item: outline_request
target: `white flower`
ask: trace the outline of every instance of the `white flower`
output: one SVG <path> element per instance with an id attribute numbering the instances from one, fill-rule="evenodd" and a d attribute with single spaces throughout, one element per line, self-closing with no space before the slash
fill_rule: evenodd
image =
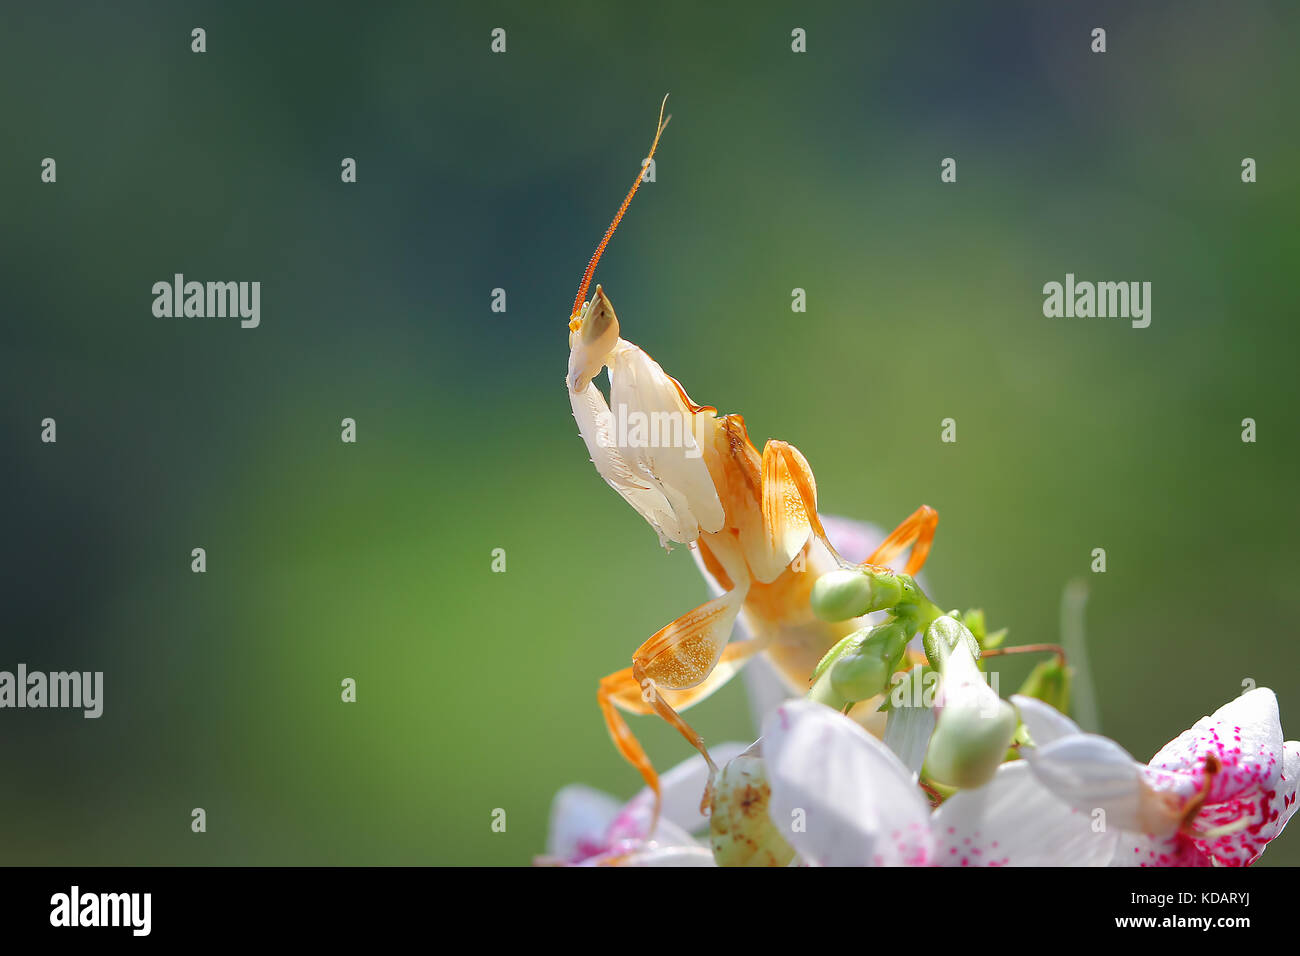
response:
<path id="1" fill-rule="evenodd" d="M 546 856 L 538 863 L 563 865 L 676 866 L 713 866 L 713 854 L 707 845 L 692 835 L 708 826 L 708 819 L 700 813 L 700 798 L 706 784 L 709 769 L 698 753 L 661 776 L 663 803 L 661 817 L 653 833 L 648 832 L 653 814 L 653 795 L 647 786 L 625 804 L 602 792 L 583 785 L 569 785 L 558 792 L 552 804 Z M 729 742 L 711 750 L 721 764 L 744 752 L 747 745 Z"/>
<path id="2" fill-rule="evenodd" d="M 770 816 L 805 862 L 817 865 L 941 865 L 966 866 L 1037 865 L 1106 865 L 1114 854 L 1116 835 L 1094 832 L 1088 815 L 1073 809 L 1038 783 L 1028 765 L 1018 760 L 1001 765 L 988 785 L 956 794 L 934 812 L 914 782 L 913 773 L 886 746 L 842 714 L 817 703 L 801 700 L 784 703 L 765 721 L 762 747 L 771 786 Z"/>
<path id="3" fill-rule="evenodd" d="M 1146 766 L 1138 762 L 1118 744 L 1104 737 L 1084 733 L 1066 717 L 1040 703 L 1020 704 L 1022 717 L 1036 746 L 1024 751 L 1038 780 L 1073 806 L 1090 813 L 1103 810 L 1108 828 L 1123 830 L 1115 865 L 1162 866 L 1248 865 L 1257 859 L 1269 841 L 1278 836 L 1294 811 L 1300 770 L 1300 743 L 1283 739 L 1275 694 L 1261 687 L 1231 701 L 1162 748 Z"/>

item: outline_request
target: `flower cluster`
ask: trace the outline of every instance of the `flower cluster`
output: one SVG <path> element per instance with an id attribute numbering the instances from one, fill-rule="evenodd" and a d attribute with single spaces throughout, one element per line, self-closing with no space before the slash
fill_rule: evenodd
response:
<path id="1" fill-rule="evenodd" d="M 1166 745 L 1148 764 L 1139 763 L 1112 739 L 1082 732 L 1068 717 L 1041 701 L 1016 694 L 1011 698 L 1025 741 L 1017 758 L 1001 762 L 986 783 L 951 793 L 935 807 L 902 757 L 848 716 L 815 701 L 793 700 L 780 705 L 764 723 L 762 739 L 750 749 L 734 743 L 716 749 L 726 767 L 716 783 L 711 819 L 700 817 L 697 800 L 708 776 L 703 759 L 696 756 L 664 775 L 664 813 L 651 833 L 653 795 L 646 788 L 624 807 L 604 795 L 577 785 L 560 791 L 553 810 L 549 861 L 568 864 L 683 865 L 739 864 L 861 866 L 1105 866 L 1236 866 L 1252 864 L 1285 826 L 1294 810 L 1300 770 L 1300 743 L 1283 742 L 1275 694 L 1259 687 L 1228 703 Z M 711 849 L 692 833 L 708 825 Z"/>
<path id="2" fill-rule="evenodd" d="M 1084 731 L 1065 714 L 1070 676 L 1062 658 L 1038 668 L 1018 693 L 1002 699 L 982 670 L 1003 636 L 985 634 L 982 613 L 940 612 L 909 576 L 886 569 L 860 567 L 827 573 L 812 590 L 813 610 L 827 620 L 865 619 L 864 614 L 885 613 L 833 646 L 811 676 L 807 699 L 783 700 L 767 710 L 758 742 L 715 747 L 716 777 L 698 755 L 664 776 L 662 814 L 657 818 L 648 788 L 624 806 L 587 788 L 567 787 L 555 800 L 548 860 L 555 863 L 652 865 L 1003 866 L 1007 865 L 1240 866 L 1252 864 L 1281 832 L 1295 809 L 1300 769 L 1300 743 L 1284 741 L 1276 696 L 1267 687 L 1249 690 L 1191 726 L 1144 764 L 1111 739 Z M 887 715 L 880 738 L 865 729 L 878 727 L 880 711 Z M 698 803 L 703 792 L 711 812 L 702 817 Z"/>

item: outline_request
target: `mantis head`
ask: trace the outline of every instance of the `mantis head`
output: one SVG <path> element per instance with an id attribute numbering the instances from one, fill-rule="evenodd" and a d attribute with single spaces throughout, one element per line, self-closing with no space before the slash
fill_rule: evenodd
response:
<path id="1" fill-rule="evenodd" d="M 604 367 L 620 336 L 618 319 L 609 300 L 599 283 L 591 300 L 584 305 L 581 314 L 571 323 L 569 368 L 567 382 L 569 388 L 574 394 L 583 392 Z"/>

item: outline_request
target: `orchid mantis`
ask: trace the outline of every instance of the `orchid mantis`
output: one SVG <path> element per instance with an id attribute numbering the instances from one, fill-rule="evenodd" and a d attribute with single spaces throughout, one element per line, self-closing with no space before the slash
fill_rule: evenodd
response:
<path id="1" fill-rule="evenodd" d="M 598 685 L 598 702 L 616 749 L 638 770 L 658 801 L 659 779 L 648 756 L 620 713 L 656 714 L 676 728 L 704 757 L 709 773 L 701 808 L 708 805 L 717 768 L 702 738 L 680 714 L 713 693 L 757 655 L 764 654 L 795 693 L 806 690 L 809 677 L 825 654 L 856 627 L 853 621 L 820 621 L 809 608 L 812 585 L 826 571 L 851 567 L 834 549 L 818 516 L 815 478 L 805 457 L 788 442 L 769 439 L 760 455 L 750 439 L 743 417 L 693 402 L 683 387 L 642 350 L 624 338 L 611 301 L 598 283 L 586 299 L 597 263 L 643 180 L 639 172 L 582 276 L 570 318 L 570 350 L 567 389 L 578 428 L 599 474 L 654 528 L 663 546 L 687 544 L 721 594 L 670 622 L 635 649 L 630 667 L 606 676 Z M 933 508 L 922 506 L 895 529 L 859 567 L 884 568 L 910 548 L 905 574 L 919 572 L 930 548 L 938 518 Z M 617 424 L 632 418 L 669 428 L 670 441 L 654 429 L 629 432 Z M 648 159 L 652 159 L 668 120 L 664 116 L 665 99 Z M 609 370 L 609 400 L 592 382 L 603 368 Z M 739 616 L 751 639 L 728 643 Z"/>

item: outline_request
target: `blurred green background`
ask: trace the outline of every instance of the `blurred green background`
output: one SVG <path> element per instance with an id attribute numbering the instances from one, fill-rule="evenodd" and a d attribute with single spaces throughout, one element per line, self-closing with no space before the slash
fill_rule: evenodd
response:
<path id="1" fill-rule="evenodd" d="M 425 5 L 43 4 L 7 9 L 0 44 L 3 91 L 0 370 L 5 489 L 2 668 L 104 670 L 106 713 L 0 711 L 0 843 L 5 863 L 524 864 L 543 849 L 550 796 L 571 781 L 630 796 L 640 779 L 613 751 L 596 708 L 594 686 L 655 630 L 705 596 L 687 551 L 664 555 L 649 528 L 594 473 L 562 392 L 568 311 L 580 273 L 644 154 L 663 93 L 674 113 L 656 168 L 598 272 L 630 339 L 645 348 L 700 401 L 745 414 L 753 439 L 787 438 L 814 464 L 825 509 L 891 527 L 924 501 L 943 514 L 927 577 L 940 604 L 983 607 L 1014 643 L 1057 639 L 1061 587 L 1082 574 L 1091 586 L 1087 628 L 1103 729 L 1142 758 L 1253 680 L 1276 688 L 1289 737 L 1300 736 L 1296 327 L 1298 171 L 1296 11 L 1293 4 L 1025 4 Z M 262 281 L 262 327 L 243 331 L 233 319 L 155 319 L 150 286 L 178 271 L 193 279 Z M 1153 323 L 1042 317 L 1042 285 L 1069 272 L 1083 279 L 1152 281 Z M 708 740 L 753 739 L 744 689 L 738 681 L 692 713 Z M 644 717 L 633 725 L 661 769 L 691 752 L 670 729 Z M 1300 834 L 1286 834 L 1264 862 L 1300 862 Z M 1093 547 L 1108 550 L 1107 574 L 1087 573 Z M 340 183 L 341 158 L 357 158 L 359 183 Z M 1093 26 L 1108 29 L 1108 53 L 1088 51 Z M 43 417 L 58 419 L 58 444 L 38 441 Z M 958 443 L 939 442 L 940 419 L 958 419 Z M 358 703 L 339 703 L 341 678 L 357 679 Z M 190 573 L 190 550 L 207 548 L 208 573 Z M 190 832 L 190 808 L 207 809 L 208 833 Z M 939 161 L 957 159 L 958 183 L 940 183 Z M 1239 181 L 1244 156 L 1258 160 L 1258 184 Z M 808 313 L 791 314 L 791 288 L 807 289 Z M 492 28 L 507 29 L 507 53 L 488 52 Z M 339 441 L 341 418 L 358 421 L 356 445 Z M 1242 418 L 1257 419 L 1259 442 L 1240 442 Z M 1005 662 L 1004 690 L 1033 663 Z M 38 178 L 45 156 L 58 160 L 56 185 Z M 808 53 L 790 52 L 792 28 L 807 30 Z M 190 53 L 190 29 L 202 26 L 208 53 Z M 506 549 L 507 573 L 490 573 L 492 549 Z M 496 287 L 508 291 L 504 315 L 488 308 Z M 493 809 L 507 810 L 507 832 L 491 832 Z"/>

